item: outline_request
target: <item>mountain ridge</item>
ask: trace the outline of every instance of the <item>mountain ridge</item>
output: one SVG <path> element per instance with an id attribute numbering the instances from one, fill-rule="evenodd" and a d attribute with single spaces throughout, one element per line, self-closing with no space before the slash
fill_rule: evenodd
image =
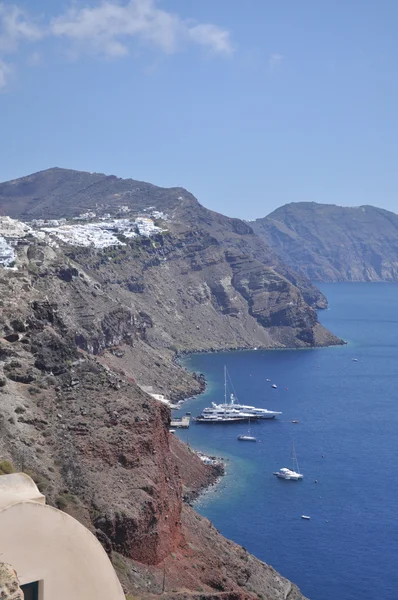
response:
<path id="1" fill-rule="evenodd" d="M 398 281 L 398 215 L 382 208 L 365 205 L 354 207 L 343 207 L 336 205 L 307 202 L 305 203 L 291 203 L 278 208 L 266 217 L 249 222 L 253 229 L 275 252 L 284 261 L 294 270 L 313 281 Z"/>

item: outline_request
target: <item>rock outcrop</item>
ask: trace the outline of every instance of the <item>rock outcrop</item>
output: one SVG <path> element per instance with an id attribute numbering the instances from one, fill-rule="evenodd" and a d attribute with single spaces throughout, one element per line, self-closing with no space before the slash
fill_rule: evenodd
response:
<path id="1" fill-rule="evenodd" d="M 257 235 L 277 253 L 281 259 L 297 272 L 313 281 L 398 281 L 398 216 L 391 212 L 371 206 L 343 207 L 312 203 L 292 203 L 279 208 L 268 216 L 250 223 Z"/>
<path id="2" fill-rule="evenodd" d="M 0 598 L 3 600 L 24 600 L 24 595 L 22 591 L 19 586 L 19 583 L 17 575 L 14 569 L 9 565 L 4 563 L 0 563 Z"/>

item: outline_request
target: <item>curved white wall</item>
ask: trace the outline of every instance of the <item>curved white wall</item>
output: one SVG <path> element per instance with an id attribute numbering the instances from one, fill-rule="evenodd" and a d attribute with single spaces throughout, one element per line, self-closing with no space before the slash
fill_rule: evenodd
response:
<path id="1" fill-rule="evenodd" d="M 101 545 L 93 534 L 77 521 L 68 515 L 52 507 L 34 502 L 23 502 L 0 510 L 0 560 L 13 566 L 22 585 L 33 581 L 44 580 L 43 593 L 40 600 L 125 600 L 125 596 L 109 559 Z"/>

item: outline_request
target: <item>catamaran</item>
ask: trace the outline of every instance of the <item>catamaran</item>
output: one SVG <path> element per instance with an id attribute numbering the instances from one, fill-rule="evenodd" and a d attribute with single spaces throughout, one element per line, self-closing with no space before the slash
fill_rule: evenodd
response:
<path id="1" fill-rule="evenodd" d="M 292 456 L 293 468 L 291 469 L 285 467 L 280 469 L 279 471 L 272 473 L 276 476 L 281 479 L 289 480 L 293 480 L 295 481 L 303 479 L 303 474 L 300 473 L 299 468 L 297 457 L 295 451 L 294 442 L 293 440 L 292 449 Z"/>

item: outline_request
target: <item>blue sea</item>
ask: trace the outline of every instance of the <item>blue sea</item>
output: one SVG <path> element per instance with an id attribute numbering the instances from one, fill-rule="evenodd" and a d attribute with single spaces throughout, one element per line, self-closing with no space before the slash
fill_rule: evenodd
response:
<path id="1" fill-rule="evenodd" d="M 258 443 L 238 442 L 237 435 L 247 432 L 247 424 L 217 425 L 192 424 L 189 430 L 178 432 L 179 437 L 195 448 L 226 458 L 227 473 L 220 484 L 207 493 L 197 502 L 196 509 L 212 521 L 220 531 L 275 568 L 298 585 L 304 595 L 313 600 L 398 600 L 398 284 L 322 284 L 321 288 L 329 300 L 329 309 L 318 314 L 325 326 L 348 342 L 347 346 L 305 350 L 259 351 L 192 355 L 185 359 L 186 368 L 205 373 L 208 384 L 206 392 L 195 400 L 189 400 L 180 412 L 191 411 L 194 416 L 212 401 L 221 401 L 223 394 L 223 365 L 227 366 L 240 401 L 284 412 L 278 420 L 251 424 L 251 433 L 257 437 Z M 290 466 L 293 440 L 304 481 L 298 482 L 278 480 L 272 473 L 283 466 Z M 301 520 L 301 514 L 310 515 L 311 521 Z M 271 382 L 279 386 L 272 390 Z"/>

